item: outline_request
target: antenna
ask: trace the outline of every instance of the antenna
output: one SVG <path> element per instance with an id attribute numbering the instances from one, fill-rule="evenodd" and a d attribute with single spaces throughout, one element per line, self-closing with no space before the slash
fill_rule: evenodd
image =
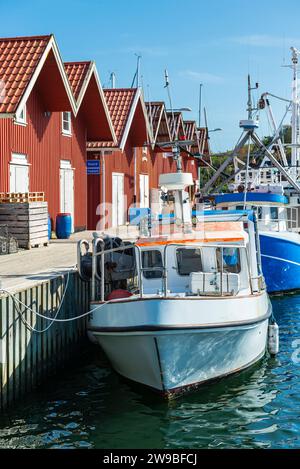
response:
<path id="1" fill-rule="evenodd" d="M 177 132 L 175 128 L 175 117 L 173 108 L 171 95 L 170 90 L 170 86 L 169 75 L 167 69 L 165 69 L 165 86 L 164 86 L 167 90 L 169 100 L 170 108 L 172 115 L 172 136 L 171 134 L 172 139 L 177 139 Z"/>
<path id="2" fill-rule="evenodd" d="M 170 82 L 169 81 L 169 77 L 167 69 L 165 69 L 165 88 L 169 86 Z"/>
<path id="3" fill-rule="evenodd" d="M 135 55 L 137 58 L 137 65 L 135 73 L 133 79 L 131 87 L 132 89 L 134 86 L 134 84 L 136 84 L 136 88 L 139 88 L 140 86 L 140 64 L 142 56 L 138 54 L 135 54 Z"/>
<path id="4" fill-rule="evenodd" d="M 110 81 L 111 87 L 112 89 L 116 88 L 116 76 L 115 72 L 111 72 L 110 77 Z"/>
<path id="5" fill-rule="evenodd" d="M 205 126 L 208 130 L 208 127 L 207 114 L 206 107 L 204 107 L 204 114 Z"/>
<path id="6" fill-rule="evenodd" d="M 251 87 L 251 81 L 250 74 L 248 74 L 248 100 L 247 104 L 248 120 L 252 120 L 253 118 L 253 111 L 255 111 L 258 109 L 253 107 L 251 92 L 253 90 L 257 90 L 259 87 L 259 83 L 255 82 L 255 87 Z"/>
<path id="7" fill-rule="evenodd" d="M 202 100 L 202 89 L 203 85 L 201 82 L 200 86 L 199 95 L 199 129 L 201 126 L 201 116 Z"/>
<path id="8" fill-rule="evenodd" d="M 297 167 L 299 163 L 299 107 L 298 84 L 298 58 L 300 51 L 294 47 L 291 47 L 292 55 L 292 66 L 293 72 L 292 95 L 292 153 L 291 158 L 292 174 L 296 180 L 297 174 Z"/>

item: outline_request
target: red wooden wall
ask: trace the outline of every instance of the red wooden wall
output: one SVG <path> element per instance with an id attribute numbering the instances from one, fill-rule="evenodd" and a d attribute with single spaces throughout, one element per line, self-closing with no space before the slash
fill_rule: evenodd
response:
<path id="1" fill-rule="evenodd" d="M 11 119 L 0 119 L 0 192 L 9 191 L 9 164 L 12 152 L 27 154 L 29 165 L 29 188 L 30 192 L 44 191 L 51 218 L 55 222 L 56 215 L 60 210 L 60 160 L 70 160 L 74 170 L 74 195 L 75 229 L 85 228 L 87 224 L 86 152 L 86 130 L 84 122 L 78 118 L 72 117 L 72 136 L 63 136 L 61 128 L 61 112 L 53 112 L 48 116 L 39 94 L 36 86 L 28 99 L 26 110 L 27 126 L 16 125 Z"/>
<path id="2" fill-rule="evenodd" d="M 136 151 L 136 204 L 140 202 L 139 174 L 149 174 L 149 189 L 155 188 L 159 188 L 159 175 L 165 173 L 172 172 L 176 172 L 176 164 L 171 157 L 164 158 L 163 153 L 151 151 L 148 147 L 146 155 L 141 146 L 134 150 L 130 138 L 127 142 L 124 152 L 118 151 L 114 151 L 110 154 L 105 154 L 105 178 L 106 210 L 107 215 L 106 220 L 106 227 L 110 227 L 112 219 L 111 207 L 112 201 L 112 173 L 124 173 L 125 177 L 124 179 L 126 199 L 125 204 L 126 219 L 127 219 L 129 207 L 134 204 L 134 151 Z M 103 229 L 103 221 L 99 223 L 102 218 L 99 211 L 98 206 L 103 203 L 102 187 L 103 175 L 103 160 L 100 152 L 88 152 L 88 159 L 100 159 L 101 173 L 97 175 L 88 176 L 88 229 L 95 230 L 98 224 L 98 229 Z M 197 180 L 197 164 L 196 160 L 193 165 L 191 160 L 183 157 L 183 170 L 192 173 L 194 181 Z"/>

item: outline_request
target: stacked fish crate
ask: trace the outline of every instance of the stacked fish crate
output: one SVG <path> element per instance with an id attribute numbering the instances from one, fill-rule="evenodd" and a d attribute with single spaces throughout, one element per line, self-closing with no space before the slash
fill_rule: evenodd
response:
<path id="1" fill-rule="evenodd" d="M 48 204 L 44 200 L 44 192 L 35 192 L 33 193 L 0 193 L 0 224 L 7 225 L 10 235 L 16 239 L 20 248 L 30 249 L 33 247 L 38 247 L 44 245 L 48 245 Z"/>

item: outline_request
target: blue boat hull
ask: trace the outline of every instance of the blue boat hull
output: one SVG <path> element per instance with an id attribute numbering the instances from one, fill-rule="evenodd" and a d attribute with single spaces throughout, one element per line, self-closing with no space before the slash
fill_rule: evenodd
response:
<path id="1" fill-rule="evenodd" d="M 282 238 L 271 236 L 265 235 L 260 235 L 260 239 L 262 262 L 262 268 L 267 287 L 269 293 L 289 291 L 293 290 L 300 289 L 300 244 L 291 241 L 282 237 Z"/>

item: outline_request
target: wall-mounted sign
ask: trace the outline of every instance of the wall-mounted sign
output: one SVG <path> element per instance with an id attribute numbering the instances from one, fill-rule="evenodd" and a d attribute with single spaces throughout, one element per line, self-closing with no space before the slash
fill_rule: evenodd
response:
<path id="1" fill-rule="evenodd" d="M 99 175 L 100 173 L 100 160 L 87 160 L 87 175 Z"/>

